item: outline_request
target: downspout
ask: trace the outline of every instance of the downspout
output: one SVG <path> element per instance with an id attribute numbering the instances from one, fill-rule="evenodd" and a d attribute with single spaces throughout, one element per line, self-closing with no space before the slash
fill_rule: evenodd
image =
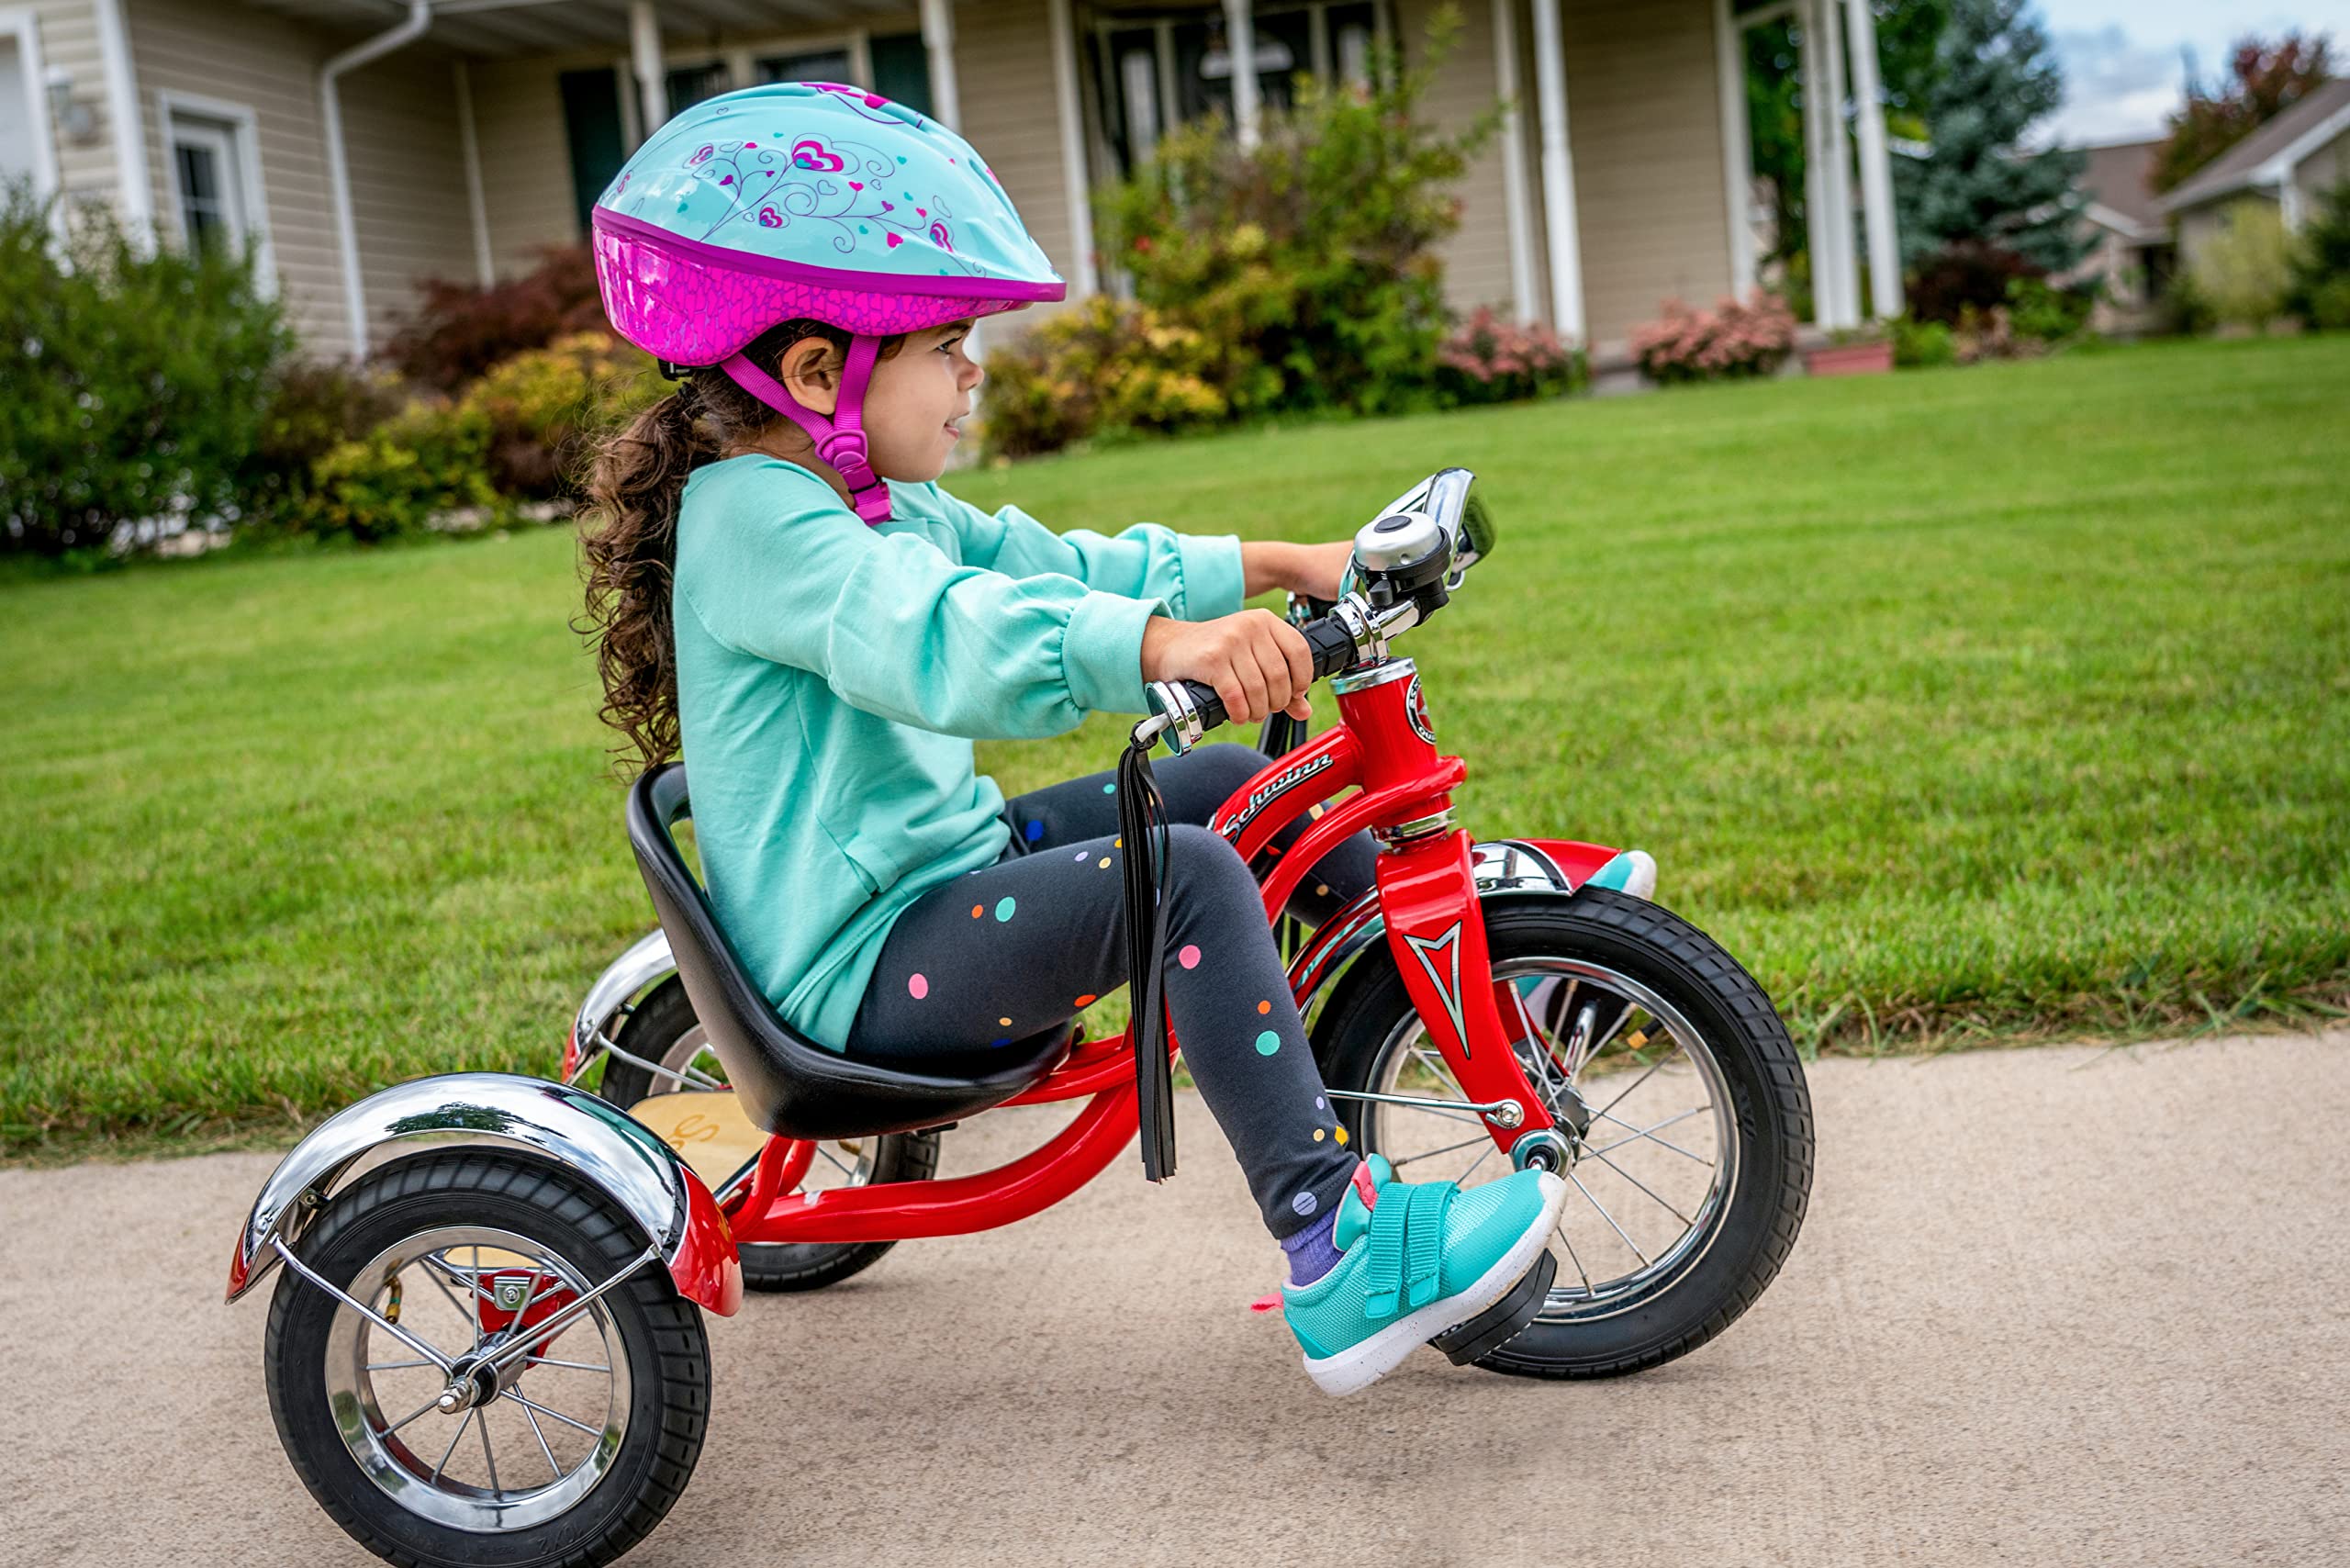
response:
<path id="1" fill-rule="evenodd" d="M 1538 320 L 1541 308 L 1538 303 L 1523 130 L 1520 80 L 1517 61 L 1515 0 L 1494 0 L 1494 17 L 1496 89 L 1506 106 L 1501 129 L 1511 277 L 1511 297 L 1515 319 L 1521 323 Z M 1318 19 L 1325 14 L 1317 8 L 1313 14 Z"/>
<path id="2" fill-rule="evenodd" d="M 1558 0 L 1533 0 L 1533 17 L 1538 89 L 1541 174 L 1553 328 L 1574 346 L 1588 351 L 1578 222 L 1569 129 L 1567 88 Z"/>
<path id="3" fill-rule="evenodd" d="M 330 58 L 320 69 L 319 84 L 322 121 L 338 239 L 344 276 L 346 322 L 352 359 L 364 359 L 369 352 L 364 293 L 340 110 L 338 81 L 342 74 L 408 44 L 430 28 L 432 0 L 408 0 L 408 18 L 391 29 Z"/>

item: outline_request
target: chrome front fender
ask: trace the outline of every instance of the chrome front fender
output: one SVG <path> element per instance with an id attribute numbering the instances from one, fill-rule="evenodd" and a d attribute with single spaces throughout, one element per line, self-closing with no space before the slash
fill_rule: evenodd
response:
<path id="1" fill-rule="evenodd" d="M 547 1081 L 503 1073 L 443 1074 L 395 1085 L 357 1103 L 321 1124 L 290 1151 L 264 1183 L 238 1238 L 225 1299 L 238 1300 L 280 1260 L 275 1243 L 294 1246 L 346 1170 L 364 1153 L 386 1143 L 429 1137 L 464 1142 L 491 1140 L 521 1146 L 552 1158 L 625 1209 L 666 1262 L 680 1293 L 724 1316 L 739 1307 L 742 1287 L 739 1262 L 724 1221 L 708 1190 L 670 1148 L 648 1129 L 594 1095 Z"/>
<path id="2" fill-rule="evenodd" d="M 562 1076 L 564 1083 L 571 1083 L 600 1055 L 610 1047 L 615 1018 L 623 1007 L 676 969 L 666 932 L 657 927 L 621 953 L 593 983 L 579 1007 L 565 1049 Z"/>

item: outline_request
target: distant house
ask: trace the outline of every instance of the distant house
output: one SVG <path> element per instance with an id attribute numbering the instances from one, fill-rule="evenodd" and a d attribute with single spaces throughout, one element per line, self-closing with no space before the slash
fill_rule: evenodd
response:
<path id="1" fill-rule="evenodd" d="M 2336 79 L 2316 88 L 2158 201 L 2157 209 L 2176 222 L 2180 263 L 2191 271 L 2202 249 L 2225 230 L 2238 203 L 2258 202 L 2277 205 L 2287 231 L 2297 230 L 2327 190 L 2350 176 L 2350 79 Z"/>
<path id="2" fill-rule="evenodd" d="M 2147 184 L 2160 140 L 2087 148 L 2087 164 L 2076 185 L 2088 200 L 2082 219 L 2094 247 L 2082 263 L 2056 281 L 2068 285 L 2094 281 L 2102 286 L 2092 324 L 2099 331 L 2126 331 L 2142 324 L 2149 307 L 2163 294 L 2174 268 L 2176 252 L 2169 220 L 2157 207 L 2157 198 Z"/>
<path id="3" fill-rule="evenodd" d="M 253 241 L 310 348 L 341 354 L 379 344 L 426 276 L 492 279 L 530 266 L 542 247 L 580 240 L 589 205 L 646 129 L 687 104 L 732 88 L 789 78 L 867 85 L 955 126 L 982 149 L 1077 299 L 1115 282 L 1094 248 L 1087 192 L 1133 166 L 1169 127 L 1220 106 L 1246 138 L 1301 71 L 1359 80 L 1375 39 L 1418 51 L 1435 0 L 0 0 L 0 167 L 73 203 L 103 202 L 170 241 L 208 235 Z M 1864 314 L 1853 235 L 1865 231 L 1875 313 L 1897 311 L 1899 291 L 1870 7 L 1844 0 L 1461 0 L 1464 28 L 1427 104 L 1438 124 L 1457 125 L 1505 97 L 1517 112 L 1461 184 L 1462 226 L 1444 252 L 1452 303 L 1551 323 L 1606 362 L 1669 295 L 1702 302 L 1753 283 L 1744 71 L 1743 28 L 1793 11 L 1809 20 L 1805 102 L 1860 104 L 1857 116 L 1815 116 L 1819 317 L 1832 328 Z"/>

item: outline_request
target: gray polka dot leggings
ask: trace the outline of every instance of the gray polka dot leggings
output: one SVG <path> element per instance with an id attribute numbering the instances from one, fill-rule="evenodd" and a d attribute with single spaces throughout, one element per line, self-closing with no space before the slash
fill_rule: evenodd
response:
<path id="1" fill-rule="evenodd" d="M 1129 979 L 1113 772 L 1071 779 L 1006 801 L 1013 839 L 999 861 L 921 896 L 893 924 L 845 1047 L 849 1056 L 898 1060 L 1025 1036 L 1064 1021 Z M 1217 744 L 1153 762 L 1170 823 L 1162 924 L 1168 1014 L 1191 1075 L 1237 1154 L 1270 1232 L 1283 1239 L 1333 1209 L 1356 1167 L 1313 1059 L 1253 875 L 1234 846 L 1204 824 L 1267 758 L 1248 745 Z M 1359 832 L 1329 852 L 1304 878 L 1290 909 L 1315 924 L 1372 884 L 1375 846 Z M 1284 849 L 1308 823 L 1301 817 L 1273 838 Z"/>

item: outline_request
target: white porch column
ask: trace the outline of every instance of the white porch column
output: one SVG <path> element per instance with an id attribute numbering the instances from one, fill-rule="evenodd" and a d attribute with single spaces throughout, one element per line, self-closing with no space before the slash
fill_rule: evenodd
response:
<path id="1" fill-rule="evenodd" d="M 1827 190 L 1836 277 L 1834 327 L 1857 327 L 1861 319 L 1852 169 L 1852 142 L 1841 110 L 1848 92 L 1842 37 L 1836 15 L 1843 0 L 1814 0 L 1820 23 L 1823 62 L 1828 85 L 1823 103 L 1828 111 L 1826 134 L 1828 143 Z"/>
<path id="2" fill-rule="evenodd" d="M 1516 45 L 1515 0 L 1493 0 L 1496 88 L 1507 106 L 1500 131 L 1502 148 L 1511 270 L 1513 315 L 1521 322 L 1533 320 L 1539 312 L 1530 219 L 1530 202 L 1518 109 L 1520 85 Z"/>
<path id="3" fill-rule="evenodd" d="M 1079 89 L 1078 67 L 1069 0 L 1048 0 L 1048 17 L 1060 144 L 1072 254 L 1069 259 L 1069 295 L 1073 301 L 1089 297 L 1098 290 L 1090 198 L 1091 185 L 1085 158 L 1085 140 Z"/>
<path id="4" fill-rule="evenodd" d="M 921 33 L 925 48 L 934 118 L 951 129 L 960 129 L 958 83 L 953 51 L 955 34 L 950 0 L 921 0 L 920 15 Z"/>
<path id="5" fill-rule="evenodd" d="M 1797 60 L 1801 97 L 1801 125 L 1805 155 L 1805 202 L 1813 323 L 1822 327 L 1836 326 L 1830 222 L 1826 194 L 1828 153 L 1825 72 L 1817 23 L 1818 0 L 1799 0 L 1798 17 L 1803 32 Z"/>
<path id="6" fill-rule="evenodd" d="M 92 9 L 97 36 L 106 106 L 118 178 L 120 210 L 126 235 L 135 252 L 149 253 L 155 241 L 155 211 L 151 172 L 132 58 L 120 0 L 94 0 Z M 49 114 L 47 103 L 37 95 L 28 105 L 28 113 L 37 118 Z M 62 221 L 66 204 L 60 202 L 58 209 Z"/>
<path id="7" fill-rule="evenodd" d="M 1541 150 L 1541 169 L 1553 327 L 1578 347 L 1585 347 L 1586 328 L 1573 175 L 1569 139 L 1567 91 L 1557 0 L 1532 0 Z"/>
<path id="8" fill-rule="evenodd" d="M 1882 100 L 1879 58 L 1870 0 L 1846 0 L 1853 87 L 1859 134 L 1860 166 L 1874 315 L 1884 320 L 1900 315 L 1904 306 L 1897 227 Z"/>
<path id="9" fill-rule="evenodd" d="M 1232 65 L 1231 80 L 1236 132 L 1239 145 L 1244 151 L 1255 149 L 1259 140 L 1260 118 L 1258 78 L 1254 62 L 1255 54 L 1251 0 L 1224 0 L 1226 39 Z"/>
<path id="10" fill-rule="evenodd" d="M 643 139 L 648 140 L 670 118 L 666 102 L 666 77 L 658 18 L 652 0 L 632 0 L 629 8 L 632 72 L 637 83 Z"/>
<path id="11" fill-rule="evenodd" d="M 1757 263 L 1750 203 L 1752 172 L 1748 118 L 1744 28 L 1734 17 L 1730 0 L 1714 0 L 1718 78 L 1722 124 L 1722 148 L 1729 246 L 1732 294 L 1743 298 L 1756 285 Z"/>

